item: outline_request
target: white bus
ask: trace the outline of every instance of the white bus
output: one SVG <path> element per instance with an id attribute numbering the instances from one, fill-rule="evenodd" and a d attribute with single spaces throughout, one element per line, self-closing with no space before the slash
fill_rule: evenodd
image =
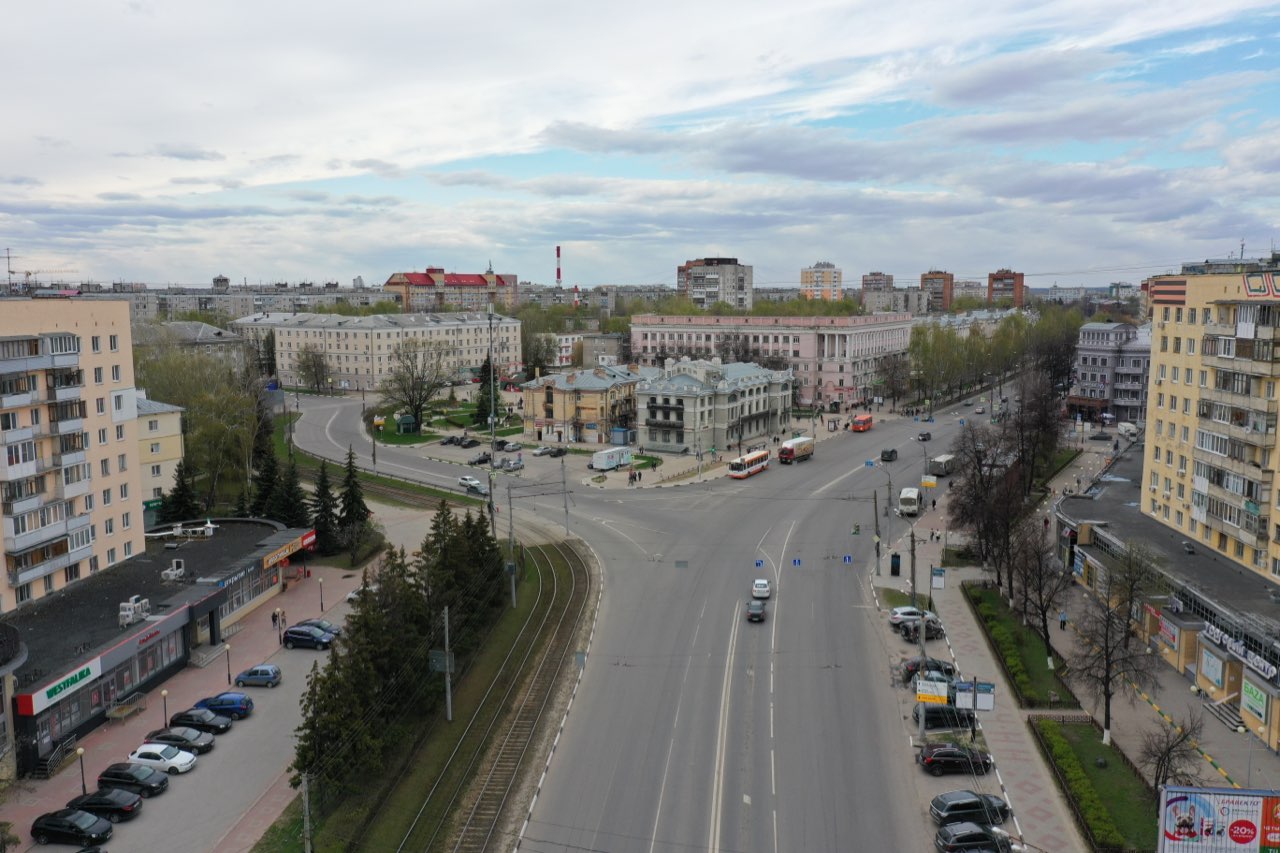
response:
<path id="1" fill-rule="evenodd" d="M 900 515 L 916 516 L 919 512 L 920 500 L 920 489 L 913 487 L 908 487 L 901 490 L 899 498 L 898 510 Z"/>

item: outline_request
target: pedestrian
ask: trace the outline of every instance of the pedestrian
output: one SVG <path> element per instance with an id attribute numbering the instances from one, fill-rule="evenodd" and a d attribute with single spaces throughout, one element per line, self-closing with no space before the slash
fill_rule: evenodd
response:
<path id="1" fill-rule="evenodd" d="M 287 618 L 285 611 L 282 609 L 280 613 L 280 625 L 288 625 Z"/>
<path id="2" fill-rule="evenodd" d="M 273 610 L 272 615 L 272 622 L 273 628 L 278 629 L 279 625 L 279 612 Z"/>
<path id="3" fill-rule="evenodd" d="M 1061 609 L 1059 614 L 1059 618 L 1060 630 L 1065 630 L 1067 623 L 1067 614 L 1065 609 Z"/>
<path id="4" fill-rule="evenodd" d="M 936 499 L 932 499 L 932 509 L 936 511 L 937 504 L 937 500 Z"/>
<path id="5" fill-rule="evenodd" d="M 642 471 L 637 471 L 636 474 L 637 481 L 642 481 Z"/>

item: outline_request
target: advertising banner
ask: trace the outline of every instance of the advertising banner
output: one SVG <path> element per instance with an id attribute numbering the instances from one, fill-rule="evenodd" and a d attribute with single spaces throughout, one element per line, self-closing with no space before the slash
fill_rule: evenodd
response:
<path id="1" fill-rule="evenodd" d="M 1161 639 L 1170 646 L 1176 648 L 1179 641 L 1180 633 L 1180 629 L 1162 616 L 1161 618 L 1159 631 Z"/>
<path id="2" fill-rule="evenodd" d="M 949 687 L 946 682 L 917 680 L 917 701 L 922 703 L 947 704 Z"/>
<path id="3" fill-rule="evenodd" d="M 1241 693 L 1241 707 L 1264 722 L 1268 719 L 1267 713 L 1268 705 L 1268 694 L 1247 679 L 1242 680 Z"/>
<path id="4" fill-rule="evenodd" d="M 1280 798 L 1270 791 L 1166 786 L 1161 795 L 1159 853 L 1228 853 L 1280 853 Z"/>
<path id="5" fill-rule="evenodd" d="M 1200 671 L 1203 676 L 1213 684 L 1218 687 L 1223 687 L 1223 661 L 1206 648 L 1201 648 L 1201 660 Z"/>

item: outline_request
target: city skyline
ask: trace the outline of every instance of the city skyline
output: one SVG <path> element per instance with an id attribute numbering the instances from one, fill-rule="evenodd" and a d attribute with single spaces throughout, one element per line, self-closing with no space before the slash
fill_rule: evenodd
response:
<path id="1" fill-rule="evenodd" d="M 19 279 L 29 269 L 41 280 L 207 285 L 219 273 L 239 282 L 363 280 L 377 287 L 393 273 L 435 266 L 464 273 L 493 268 L 537 283 L 555 283 L 555 246 L 562 246 L 564 284 L 674 283 L 676 265 L 691 257 L 732 256 L 754 267 L 756 287 L 798 287 L 801 269 L 821 259 L 837 264 L 850 281 L 877 269 L 912 287 L 931 267 L 976 280 L 1001 267 L 1025 272 L 1028 287 L 1100 285 L 1174 271 L 1186 260 L 1269 254 L 1277 230 L 1280 164 L 1273 146 L 1277 92 L 1277 4 L 1234 0 L 1213 5 L 1059 2 L 1034 8 L 1007 1 L 957 15 L 953 4 L 923 3 L 905 11 L 876 4 L 708 4 L 601 10 L 568 4 L 417 9 L 376 2 L 347 19 L 347 8 L 329 4 L 172 8 L 146 3 L 15 9 L 10 31 L 60 34 L 56 59 L 8 53 L 11 130 L 0 143 L 0 231 Z"/>

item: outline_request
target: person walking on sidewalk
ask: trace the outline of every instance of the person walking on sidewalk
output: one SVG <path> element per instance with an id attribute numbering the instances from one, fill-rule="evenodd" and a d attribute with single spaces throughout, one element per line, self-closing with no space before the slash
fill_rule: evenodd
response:
<path id="1" fill-rule="evenodd" d="M 272 615 L 272 621 L 273 629 L 278 628 L 279 624 L 279 612 L 273 610 Z"/>
<path id="2" fill-rule="evenodd" d="M 1067 614 L 1065 609 L 1061 609 L 1059 615 L 1059 620 L 1060 630 L 1065 630 L 1067 623 Z"/>

